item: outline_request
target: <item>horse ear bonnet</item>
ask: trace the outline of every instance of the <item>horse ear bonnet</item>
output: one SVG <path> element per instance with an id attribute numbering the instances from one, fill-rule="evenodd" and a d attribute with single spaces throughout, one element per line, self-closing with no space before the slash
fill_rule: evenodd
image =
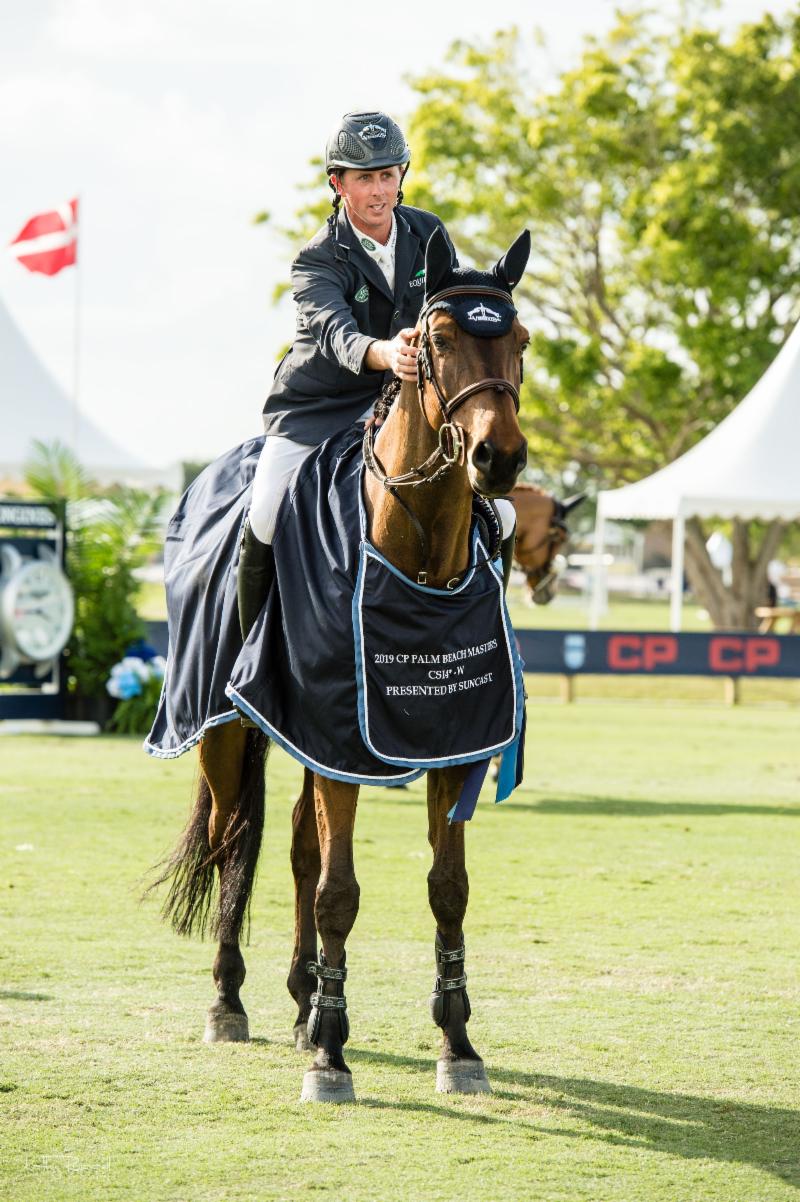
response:
<path id="1" fill-rule="evenodd" d="M 494 270 L 499 286 L 512 291 L 523 275 L 530 255 L 531 245 L 530 231 L 525 230 L 514 242 L 505 255 L 496 265 Z"/>
<path id="2" fill-rule="evenodd" d="M 449 247 L 441 230 L 437 228 L 428 241 L 426 252 L 426 305 L 438 292 L 463 285 L 473 290 L 465 296 L 448 296 L 433 304 L 429 311 L 443 310 L 451 315 L 460 327 L 472 336 L 483 337 L 498 337 L 510 332 L 517 311 L 511 300 L 512 278 L 515 284 L 524 270 L 530 250 L 530 238 L 528 233 L 521 235 L 492 272 L 480 272 L 470 268 L 453 268 Z M 508 301 L 491 293 L 498 289 L 508 293 Z M 490 291 L 483 298 L 474 290 L 483 286 Z"/>
<path id="3" fill-rule="evenodd" d="M 453 272 L 452 252 L 445 236 L 438 226 L 431 235 L 426 246 L 425 261 L 425 290 L 426 298 L 446 287 Z"/>

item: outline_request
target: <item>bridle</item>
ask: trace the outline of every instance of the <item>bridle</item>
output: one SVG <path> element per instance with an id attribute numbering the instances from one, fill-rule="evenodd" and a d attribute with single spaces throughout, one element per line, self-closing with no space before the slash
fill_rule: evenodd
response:
<path id="1" fill-rule="evenodd" d="M 453 413 L 471 397 L 481 392 L 490 390 L 500 394 L 508 393 L 513 400 L 515 411 L 519 413 L 520 401 L 518 389 L 507 379 L 495 377 L 487 377 L 468 385 L 451 398 L 445 396 L 435 370 L 428 326 L 428 319 L 435 306 L 447 298 L 474 295 L 500 298 L 508 303 L 510 298 L 507 292 L 489 287 L 461 285 L 442 290 L 431 297 L 422 308 L 419 319 L 421 328 L 417 361 L 417 396 L 424 420 L 429 423 L 424 404 L 426 381 L 432 386 L 443 421 L 438 430 L 438 445 L 423 463 L 395 476 L 387 476 L 374 451 L 375 424 L 368 425 L 364 437 L 364 458 L 366 466 L 388 492 L 403 486 L 414 487 L 436 481 L 455 464 L 463 464 L 466 447 L 463 429 L 452 421 Z"/>
<path id="2" fill-rule="evenodd" d="M 417 362 L 417 397 L 423 418 L 432 430 L 425 408 L 426 381 L 431 384 L 443 420 L 438 429 L 438 445 L 425 461 L 404 473 L 392 476 L 387 475 L 375 452 L 376 421 L 369 422 L 364 432 L 363 455 L 366 467 L 403 508 L 413 524 L 421 544 L 423 562 L 427 561 L 427 539 L 419 520 L 396 490 L 401 487 L 415 487 L 436 482 L 456 464 L 464 465 L 466 442 L 463 429 L 452 421 L 453 413 L 472 396 L 487 390 L 510 395 L 518 414 L 520 406 L 519 392 L 515 385 L 502 377 L 487 377 L 466 386 L 450 399 L 445 396 L 435 370 L 428 324 L 430 314 L 441 301 L 451 297 L 477 296 L 498 298 L 509 303 L 509 293 L 496 288 L 474 285 L 461 285 L 441 290 L 430 297 L 423 306 L 417 323 L 421 326 Z M 492 562 L 499 552 L 502 535 L 501 526 L 490 500 L 475 493 L 475 499 L 482 510 L 484 520 L 490 532 L 491 544 L 486 562 Z M 387 398 L 384 402 L 383 395 L 376 408 L 376 417 L 385 417 L 392 402 Z M 426 571 L 418 573 L 418 583 L 426 584 Z M 389 390 L 393 399 L 400 389 L 390 385 Z M 454 588 L 459 580 L 455 578 L 447 583 L 448 588 Z"/>
<path id="3" fill-rule="evenodd" d="M 560 500 L 553 498 L 555 508 L 553 517 L 546 533 L 532 549 L 533 554 L 545 545 L 552 548 L 544 564 L 535 569 L 525 571 L 526 580 L 534 599 L 539 592 L 549 587 L 557 577 L 559 573 L 552 568 L 553 562 L 557 548 L 565 543 L 569 535 L 569 531 L 566 522 L 566 514 L 563 504 Z"/>

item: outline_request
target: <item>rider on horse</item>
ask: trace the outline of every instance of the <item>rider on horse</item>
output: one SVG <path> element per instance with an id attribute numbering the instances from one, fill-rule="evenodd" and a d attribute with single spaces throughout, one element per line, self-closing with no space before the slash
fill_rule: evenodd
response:
<path id="1" fill-rule="evenodd" d="M 402 184 L 410 162 L 410 151 L 400 127 L 382 112 L 347 113 L 329 138 L 326 149 L 326 169 L 333 194 L 333 213 L 292 263 L 291 276 L 297 311 L 297 331 L 292 345 L 279 365 L 263 410 L 266 438 L 254 479 L 250 511 L 243 530 L 237 579 L 240 622 L 245 639 L 263 605 L 273 573 L 271 544 L 280 503 L 297 468 L 315 447 L 355 422 L 367 418 L 380 391 L 393 376 L 414 381 L 417 375 L 414 330 L 425 293 L 425 247 L 432 232 L 444 224 L 434 214 L 402 204 Z M 510 502 L 497 502 L 503 529 L 503 564 L 510 572 L 515 516 Z"/>

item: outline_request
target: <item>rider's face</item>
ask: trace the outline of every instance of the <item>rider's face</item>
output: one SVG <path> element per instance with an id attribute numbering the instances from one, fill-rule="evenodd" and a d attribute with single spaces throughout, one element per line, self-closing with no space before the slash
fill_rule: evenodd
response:
<path id="1" fill-rule="evenodd" d="M 401 170 L 398 165 L 375 170 L 346 169 L 332 178 L 344 202 L 347 213 L 356 228 L 373 235 L 383 242 L 391 230 L 391 215 L 397 200 L 401 179 Z"/>

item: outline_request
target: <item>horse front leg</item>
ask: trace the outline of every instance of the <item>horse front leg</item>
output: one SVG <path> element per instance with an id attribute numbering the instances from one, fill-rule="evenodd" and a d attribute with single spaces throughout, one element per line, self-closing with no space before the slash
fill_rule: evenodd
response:
<path id="1" fill-rule="evenodd" d="M 308 1022 L 311 1012 L 311 997 L 313 990 L 313 978 L 306 967 L 317 960 L 317 933 L 315 919 L 315 898 L 321 870 L 320 845 L 315 810 L 313 773 L 306 768 L 301 794 L 294 808 L 292 819 L 291 861 L 295 884 L 295 931 L 294 948 L 287 986 L 298 1007 L 294 1030 L 295 1047 L 299 1051 L 308 1051 L 311 1047 L 307 1031 Z"/>
<path id="2" fill-rule="evenodd" d="M 347 974 L 345 944 L 358 912 L 360 891 L 355 875 L 353 861 L 353 834 L 358 792 L 358 786 L 314 776 L 314 799 L 320 850 L 320 874 L 315 896 L 314 917 L 321 944 L 319 960 L 312 968 L 317 978 L 317 989 L 311 998 L 312 1007 L 308 1024 L 308 1038 L 317 1051 L 314 1061 L 304 1078 L 301 1101 L 347 1102 L 355 1098 L 350 1070 L 344 1060 L 343 1051 L 349 1032 L 344 986 Z"/>
<path id="3" fill-rule="evenodd" d="M 466 1027 L 471 1011 L 466 986 L 463 922 L 467 907 L 469 887 L 465 861 L 464 822 L 448 823 L 447 814 L 459 795 L 467 769 L 460 767 L 433 770 L 428 773 L 428 791 L 429 841 L 433 850 L 433 863 L 428 876 L 429 901 L 437 926 L 435 943 L 436 981 L 431 1000 L 432 1016 L 443 1033 L 442 1051 L 437 1066 L 437 1092 L 487 1093 L 490 1088 L 482 1060 L 468 1038 Z"/>

